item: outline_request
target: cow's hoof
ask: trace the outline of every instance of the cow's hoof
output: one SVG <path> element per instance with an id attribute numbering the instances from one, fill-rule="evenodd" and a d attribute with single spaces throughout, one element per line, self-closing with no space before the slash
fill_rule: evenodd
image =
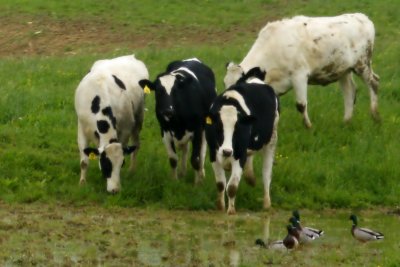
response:
<path id="1" fill-rule="evenodd" d="M 255 187 L 256 183 L 256 178 L 253 176 L 245 176 L 245 180 L 247 184 L 253 187 Z"/>
<path id="2" fill-rule="evenodd" d="M 303 122 L 305 127 L 308 129 L 311 129 L 312 127 L 312 123 L 309 121 L 304 120 Z"/>
<path id="3" fill-rule="evenodd" d="M 79 182 L 80 187 L 81 186 L 86 184 L 86 179 L 81 179 Z"/>
<path id="4" fill-rule="evenodd" d="M 113 189 L 107 192 L 111 193 L 110 194 L 114 195 L 118 193 L 119 191 L 119 189 Z"/>
<path id="5" fill-rule="evenodd" d="M 235 208 L 229 208 L 227 212 L 228 215 L 235 215 L 236 213 L 236 212 Z"/>
<path id="6" fill-rule="evenodd" d="M 381 117 L 379 113 L 380 112 L 375 111 L 377 112 L 371 112 L 371 115 L 374 121 L 378 123 L 381 123 L 382 119 L 381 121 Z"/>
<path id="7" fill-rule="evenodd" d="M 220 201 L 217 201 L 216 205 L 218 210 L 223 211 L 225 210 L 225 203 Z"/>
<path id="8" fill-rule="evenodd" d="M 266 202 L 265 200 L 264 203 L 263 208 L 266 210 L 271 208 L 271 204 L 270 201 Z"/>

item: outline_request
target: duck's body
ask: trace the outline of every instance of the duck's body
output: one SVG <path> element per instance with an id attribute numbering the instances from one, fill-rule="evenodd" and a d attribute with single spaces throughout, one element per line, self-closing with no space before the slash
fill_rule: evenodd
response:
<path id="1" fill-rule="evenodd" d="M 278 241 L 273 241 L 269 243 L 267 247 L 270 249 L 277 250 L 285 249 L 286 247 L 283 242 L 283 240 L 276 240 Z"/>
<path id="2" fill-rule="evenodd" d="M 297 231 L 299 235 L 299 242 L 302 243 L 308 243 L 314 240 L 315 240 L 316 236 L 313 232 L 305 231 L 305 228 L 302 227 L 299 222 L 295 217 L 291 217 L 289 221 L 292 225 Z"/>
<path id="3" fill-rule="evenodd" d="M 266 243 L 261 239 L 257 239 L 255 242 L 255 244 L 263 248 L 271 249 L 275 250 L 276 248 L 277 250 L 284 249 L 286 248 L 284 244 L 283 245 L 283 240 L 279 240 Z"/>
<path id="4" fill-rule="evenodd" d="M 309 227 L 301 226 L 300 219 L 300 215 L 298 211 L 296 210 L 292 212 L 295 219 L 296 219 L 299 226 L 296 228 L 300 228 L 301 230 L 304 234 L 307 240 L 310 241 L 320 237 L 324 234 L 324 231 L 322 230 L 317 229 Z"/>
<path id="5" fill-rule="evenodd" d="M 295 227 L 291 226 L 293 225 L 288 225 L 287 228 L 288 232 L 287 236 L 283 239 L 283 245 L 288 249 L 292 249 L 296 248 L 299 244 L 299 241 L 298 241 L 300 238 L 299 234 Z"/>
<path id="6" fill-rule="evenodd" d="M 379 240 L 384 239 L 384 235 L 382 233 L 366 228 L 362 228 L 358 227 L 357 217 L 353 214 L 352 214 L 349 219 L 353 221 L 353 224 L 351 229 L 351 233 L 354 238 L 359 241 L 365 243 L 365 242 Z"/>

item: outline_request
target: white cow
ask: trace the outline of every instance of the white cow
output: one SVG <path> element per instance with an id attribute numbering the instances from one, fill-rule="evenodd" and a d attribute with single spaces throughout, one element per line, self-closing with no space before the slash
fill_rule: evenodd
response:
<path id="1" fill-rule="evenodd" d="M 303 114 L 304 122 L 307 127 L 312 127 L 307 110 L 307 84 L 327 85 L 338 80 L 344 93 L 345 112 L 344 120 L 349 121 L 352 116 L 356 93 L 356 89 L 352 76 L 353 72 L 362 78 L 369 88 L 370 94 L 370 106 L 373 117 L 379 120 L 378 108 L 378 95 L 379 77 L 372 71 L 371 60 L 374 42 L 375 31 L 373 23 L 364 14 L 356 13 L 330 17 L 314 17 L 298 16 L 269 23 L 261 30 L 256 41 L 246 56 L 240 64 L 229 63 L 224 81 L 226 88 L 232 85 L 245 73 L 254 68 L 258 67 L 267 72 L 265 80 L 267 84 L 271 85 L 278 95 L 285 94 L 290 88 L 294 88 L 298 110 Z"/>
<path id="2" fill-rule="evenodd" d="M 124 154 L 131 154 L 131 162 L 130 169 L 133 170 L 137 150 L 133 152 L 139 145 L 139 134 L 142 127 L 144 111 L 144 93 L 137 81 L 149 78 L 148 70 L 142 61 L 137 60 L 133 55 L 129 55 L 116 58 L 96 61 L 89 72 L 80 83 L 75 94 L 75 107 L 78 118 L 78 143 L 80 154 L 80 167 L 81 171 L 80 184 L 86 182 L 86 174 L 89 162 L 89 156 L 96 155 L 100 157 L 99 165 L 103 175 L 107 180 L 107 192 L 115 193 L 120 190 L 120 170 L 124 162 Z M 127 146 L 131 137 L 134 146 Z M 89 147 L 90 143 L 96 144 L 95 148 Z"/>

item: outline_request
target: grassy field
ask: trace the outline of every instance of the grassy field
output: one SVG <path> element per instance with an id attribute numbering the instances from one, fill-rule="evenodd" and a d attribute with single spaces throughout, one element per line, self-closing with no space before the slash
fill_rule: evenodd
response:
<path id="1" fill-rule="evenodd" d="M 79 187 L 79 158 L 76 140 L 76 118 L 73 105 L 74 90 L 95 60 L 133 53 L 146 63 L 152 77 L 163 70 L 169 61 L 196 56 L 212 67 L 216 74 L 219 92 L 223 90 L 224 66 L 230 60 L 240 61 L 253 43 L 259 30 L 267 21 L 298 14 L 315 16 L 334 15 L 347 12 L 363 12 L 373 20 L 377 30 L 373 66 L 381 79 L 379 100 L 382 123 L 375 124 L 369 116 L 369 95 L 364 85 L 357 78 L 358 96 L 353 121 L 347 125 L 342 122 L 343 112 L 342 93 L 336 84 L 325 87 L 312 86 L 309 91 L 309 111 L 314 129 L 308 130 L 303 127 L 300 114 L 295 110 L 294 96 L 292 92 L 281 98 L 282 107 L 276 163 L 274 167 L 271 193 L 273 206 L 288 209 L 299 207 L 315 209 L 330 208 L 350 208 L 357 209 L 378 206 L 394 206 L 399 203 L 400 173 L 398 166 L 400 107 L 399 49 L 400 25 L 396 1 L 267 1 L 198 1 L 195 5 L 187 1 L 147 1 L 139 4 L 135 1 L 74 1 L 67 2 L 19 1 L 0 1 L 2 11 L 0 35 L 0 199 L 7 202 L 48 202 L 61 201 L 69 203 L 96 203 L 108 206 L 152 206 L 170 209 L 213 209 L 216 192 L 211 165 L 206 161 L 206 181 L 197 188 L 192 185 L 193 172 L 189 171 L 187 177 L 181 181 L 171 181 L 168 162 L 154 114 L 154 95 L 146 96 L 147 109 L 137 172 L 132 176 L 125 168 L 122 172 L 122 192 L 114 197 L 105 192 L 105 184 L 95 161 L 90 165 L 87 186 Z M 260 178 L 255 189 L 241 182 L 237 199 L 237 210 L 262 210 L 262 183 Z M 260 176 L 260 163 L 257 159 L 255 168 Z"/>

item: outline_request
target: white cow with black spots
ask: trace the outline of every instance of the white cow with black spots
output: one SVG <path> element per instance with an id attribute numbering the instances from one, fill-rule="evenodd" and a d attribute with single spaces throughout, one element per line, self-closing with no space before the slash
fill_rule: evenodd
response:
<path id="1" fill-rule="evenodd" d="M 379 77 L 372 71 L 371 60 L 375 35 L 375 29 L 373 24 L 364 14 L 356 13 L 330 17 L 314 17 L 298 16 L 269 23 L 260 31 L 257 39 L 248 53 L 239 65 L 232 63 L 227 64 L 227 73 L 224 79 L 226 88 L 232 85 L 245 73 L 256 66 L 267 72 L 265 82 L 272 86 L 278 95 L 283 95 L 292 87 L 295 93 L 297 109 L 303 114 L 304 122 L 307 127 L 312 127 L 307 110 L 307 84 L 326 85 L 338 80 L 344 93 L 344 99 L 345 109 L 344 120 L 348 121 L 352 118 L 354 104 L 356 96 L 356 88 L 352 76 L 352 72 L 361 77 L 368 86 L 370 93 L 370 107 L 373 117 L 378 120 L 378 95 Z"/>
<path id="2" fill-rule="evenodd" d="M 80 154 L 80 185 L 86 181 L 86 174 L 89 163 L 89 156 L 94 155 L 99 156 L 99 165 L 103 175 L 107 180 L 107 191 L 114 194 L 120 190 L 120 171 L 124 161 L 124 155 L 131 154 L 130 170 L 134 170 L 135 158 L 139 144 L 139 134 L 142 127 L 144 111 L 144 93 L 137 81 L 149 78 L 148 70 L 143 62 L 130 55 L 116 58 L 96 61 L 89 72 L 80 83 L 75 94 L 75 107 L 78 118 L 78 143 Z M 97 147 L 88 147 L 94 143 Z M 128 145 L 131 138 L 132 144 Z"/>
<path id="3" fill-rule="evenodd" d="M 228 198 L 228 214 L 236 213 L 235 204 L 236 195 L 242 175 L 253 185 L 255 184 L 253 165 L 253 155 L 259 151 L 263 154 L 262 176 L 264 185 L 264 197 L 263 206 L 268 209 L 271 205 L 270 190 L 274 155 L 278 137 L 279 107 L 278 99 L 272 88 L 262 81 L 265 75 L 257 67 L 247 73 L 237 83 L 226 90 L 213 101 L 206 119 L 206 137 L 210 152 L 210 159 L 214 171 L 218 193 L 217 205 L 220 210 L 225 210 L 225 192 Z M 223 165 L 231 165 L 231 174 L 227 183 Z"/>

